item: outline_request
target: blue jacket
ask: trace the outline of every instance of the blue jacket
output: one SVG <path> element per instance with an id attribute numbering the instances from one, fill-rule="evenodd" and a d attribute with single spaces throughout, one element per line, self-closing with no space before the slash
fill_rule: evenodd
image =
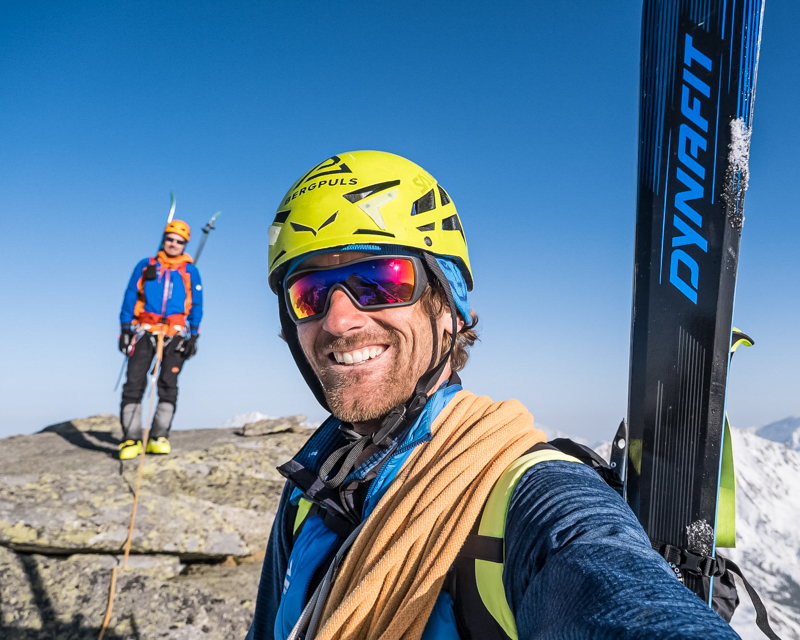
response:
<path id="1" fill-rule="evenodd" d="M 120 314 L 120 323 L 124 325 L 132 323 L 142 311 L 162 316 L 181 314 L 185 315 L 192 334 L 198 333 L 203 313 L 203 294 L 201 278 L 198 269 L 189 262 L 183 266 L 188 277 L 184 278 L 179 268 L 167 269 L 158 261 L 157 278 L 153 280 L 146 280 L 143 276 L 145 270 L 150 263 L 151 258 L 144 258 L 135 266 L 125 292 Z M 163 294 L 168 285 L 166 305 Z M 190 289 L 187 297 L 187 278 Z"/>
<path id="2" fill-rule="evenodd" d="M 666 562 L 651 548 L 647 536 L 625 502 L 590 467 L 568 462 L 542 462 L 527 472 L 517 486 L 509 508 L 505 539 L 506 553 L 503 582 L 508 602 L 514 614 L 520 640 L 584 638 L 738 638 L 729 625 L 676 579 Z M 286 515 L 290 504 L 299 501 L 299 493 L 287 484 L 282 496 L 267 547 L 253 621 L 247 640 L 283 640 L 291 629 L 308 597 L 307 586 L 314 572 L 338 543 L 338 538 L 323 526 L 319 515 L 308 518 L 296 541 L 292 542 L 293 524 Z M 423 413 L 402 438 L 402 444 L 373 481 L 363 510 L 367 517 L 411 451 L 430 440 L 430 424 L 461 386 L 454 385 L 439 390 L 429 401 Z M 441 592 L 427 625 L 422 640 L 459 640 L 450 595 Z M 330 418 L 312 437 L 295 459 L 321 464 L 339 444 L 338 420 Z M 378 453 L 350 475 L 362 476 L 384 459 Z"/>

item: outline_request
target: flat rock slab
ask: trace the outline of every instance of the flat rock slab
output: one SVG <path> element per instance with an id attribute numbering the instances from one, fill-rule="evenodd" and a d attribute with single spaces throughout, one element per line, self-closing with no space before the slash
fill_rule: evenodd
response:
<path id="1" fill-rule="evenodd" d="M 302 445 L 312 431 L 295 429 L 258 437 L 241 437 L 235 428 L 172 432 L 170 439 L 174 451 L 168 456 L 147 455 L 132 544 L 132 553 L 175 554 L 186 560 L 209 559 L 250 555 L 264 549 L 284 481 L 274 468 L 291 457 Z M 120 462 L 116 457 L 115 416 L 106 415 L 55 425 L 38 434 L 12 437 L 0 441 L 0 545 L 31 553 L 119 553 L 127 535 L 139 460 Z"/>
<path id="2" fill-rule="evenodd" d="M 105 636 L 108 640 L 137 639 L 240 639 L 244 637 L 252 619 L 261 563 L 249 563 L 238 566 L 206 565 L 182 566 L 176 556 L 131 556 L 126 571 L 119 571 L 112 617 Z M 106 611 L 112 568 L 121 565 L 121 558 L 108 555 L 79 554 L 66 557 L 19 554 L 0 546 L 0 639 L 9 640 L 96 640 Z"/>
<path id="3" fill-rule="evenodd" d="M 269 418 L 245 424 L 237 434 L 247 437 L 252 437 L 276 434 L 283 432 L 308 433 L 302 425 L 307 418 L 303 415 L 297 415 L 280 418 Z"/>

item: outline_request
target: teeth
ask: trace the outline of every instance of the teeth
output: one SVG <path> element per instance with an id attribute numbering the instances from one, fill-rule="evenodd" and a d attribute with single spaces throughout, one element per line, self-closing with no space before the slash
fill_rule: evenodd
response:
<path id="1" fill-rule="evenodd" d="M 354 364 L 361 364 L 381 354 L 385 350 L 381 347 L 372 347 L 359 350 L 355 350 L 351 352 L 332 352 L 337 363 L 349 365 Z"/>

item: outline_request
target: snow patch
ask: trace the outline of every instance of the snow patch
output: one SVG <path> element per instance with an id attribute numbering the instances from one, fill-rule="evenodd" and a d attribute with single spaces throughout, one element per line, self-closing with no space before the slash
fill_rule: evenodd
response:
<path id="1" fill-rule="evenodd" d="M 741 189 L 745 191 L 748 187 L 749 175 L 749 157 L 752 129 L 747 126 L 743 118 L 739 118 L 731 121 L 730 125 L 731 133 L 731 141 L 729 145 L 729 150 L 728 159 L 732 169 L 743 172 L 743 176 L 740 185 Z"/>
<path id="2" fill-rule="evenodd" d="M 225 421 L 222 425 L 223 428 L 240 428 L 250 423 L 262 420 L 275 418 L 274 417 L 257 411 L 251 411 L 251 412 L 235 415 Z"/>
<path id="3" fill-rule="evenodd" d="M 748 127 L 743 118 L 737 118 L 730 121 L 731 140 L 729 144 L 728 165 L 725 175 L 722 197 L 725 204 L 726 214 L 729 221 L 737 231 L 741 231 L 744 220 L 743 207 L 745 193 L 748 187 L 749 179 L 749 157 L 752 128 Z"/>
<path id="4" fill-rule="evenodd" d="M 268 420 L 275 419 L 276 417 L 256 411 L 252 411 L 247 413 L 237 414 L 227 420 L 222 424 L 222 428 L 239 428 L 243 427 L 247 424 L 264 420 Z M 322 422 L 305 420 L 299 426 L 311 429 L 316 429 L 323 423 Z"/>

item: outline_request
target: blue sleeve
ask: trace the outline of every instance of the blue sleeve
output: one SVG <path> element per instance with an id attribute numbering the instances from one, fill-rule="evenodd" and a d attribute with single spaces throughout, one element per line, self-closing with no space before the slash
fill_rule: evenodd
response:
<path id="1" fill-rule="evenodd" d="M 273 524 L 266 550 L 258 591 L 253 621 L 245 640 L 273 640 L 276 615 L 280 604 L 284 580 L 286 576 L 288 560 L 291 552 L 292 534 L 292 524 L 287 518 L 291 490 L 285 485 Z"/>
<path id="2" fill-rule="evenodd" d="M 130 324 L 134 318 L 134 310 L 138 294 L 138 290 L 137 286 L 139 280 L 142 276 L 143 271 L 149 262 L 149 258 L 145 258 L 138 263 L 134 269 L 124 294 L 123 301 L 120 313 L 120 324 Z"/>
<path id="3" fill-rule="evenodd" d="M 192 290 L 192 305 L 188 318 L 191 334 L 197 334 L 203 315 L 203 293 L 202 284 L 199 271 L 194 265 L 187 265 L 187 272 L 189 273 Z"/>
<path id="4" fill-rule="evenodd" d="M 595 638 L 642 639 L 739 638 L 724 620 L 678 581 L 665 561 L 650 547 L 649 540 L 627 504 L 588 467 L 573 462 L 541 462 L 526 473 L 515 490 L 509 509 L 506 531 L 506 553 L 503 579 L 507 598 L 515 617 L 520 640 L 591 639 Z"/>

